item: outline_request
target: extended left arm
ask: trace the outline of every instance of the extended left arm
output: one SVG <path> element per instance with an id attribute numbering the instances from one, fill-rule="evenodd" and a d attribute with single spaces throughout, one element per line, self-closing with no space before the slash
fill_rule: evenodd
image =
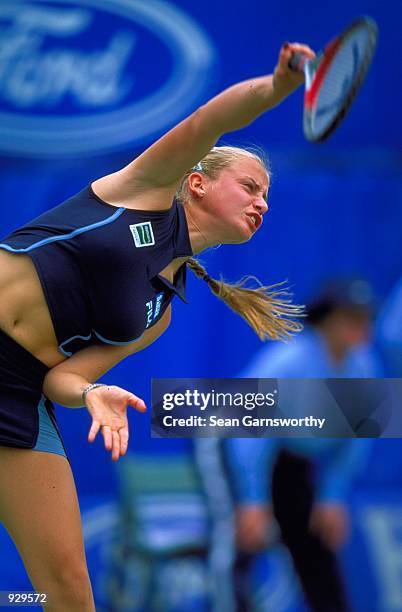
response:
<path id="1" fill-rule="evenodd" d="M 304 80 L 303 74 L 291 71 L 288 66 L 289 61 L 294 53 L 302 52 L 310 58 L 315 56 L 314 52 L 307 46 L 296 43 L 284 45 L 280 52 L 278 63 L 273 74 L 254 78 L 233 85 L 206 103 L 163 136 L 136 159 L 120 171 L 100 179 L 96 183 L 96 188 L 105 199 L 122 203 L 127 203 L 135 197 L 136 206 L 143 209 L 164 208 L 171 206 L 171 197 L 176 190 L 184 174 L 209 152 L 223 134 L 243 128 L 255 120 L 259 116 L 277 105 L 297 88 Z"/>
<path id="2" fill-rule="evenodd" d="M 294 91 L 304 80 L 303 74 L 293 72 L 288 67 L 289 60 L 295 52 L 303 52 L 310 57 L 314 57 L 314 52 L 307 46 L 295 43 L 282 46 L 277 65 L 273 74 L 254 78 L 233 85 L 212 99 L 160 139 L 132 163 L 127 169 L 138 180 L 149 186 L 166 186 L 176 183 L 184 173 L 209 152 L 221 135 L 243 128 L 255 120 L 259 116 L 277 105 Z"/>

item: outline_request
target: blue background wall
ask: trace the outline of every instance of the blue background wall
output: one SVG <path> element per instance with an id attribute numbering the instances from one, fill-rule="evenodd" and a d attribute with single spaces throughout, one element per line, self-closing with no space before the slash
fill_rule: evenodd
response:
<path id="1" fill-rule="evenodd" d="M 238 247 L 225 246 L 201 256 L 212 274 L 222 274 L 231 281 L 251 272 L 269 284 L 288 278 L 297 301 L 308 302 L 322 279 L 337 274 L 360 274 L 370 279 L 380 300 L 385 298 L 401 274 L 402 202 L 402 123 L 399 112 L 402 107 L 401 67 L 395 59 L 402 13 L 401 2 L 348 0 L 334 6 L 314 1 L 263 2 L 256 0 L 159 2 L 157 10 L 163 22 L 165 11 L 179 8 L 204 39 L 203 46 L 194 41 L 192 96 L 185 92 L 176 105 L 176 116 L 161 111 L 148 133 L 139 136 L 135 129 L 109 147 L 102 143 L 102 153 L 85 154 L 78 146 L 66 157 L 68 139 L 51 153 L 41 154 L 45 137 L 36 141 L 30 154 L 25 153 L 31 120 L 47 117 L 55 123 L 47 127 L 56 137 L 64 119 L 73 116 L 113 126 L 112 113 L 159 91 L 177 70 L 180 87 L 180 72 L 188 69 L 161 27 L 151 29 L 127 8 L 127 17 L 117 16 L 107 1 L 22 1 L 0 5 L 0 156 L 0 222 L 2 235 L 81 189 L 89 181 L 122 167 L 169 127 L 214 94 L 236 81 L 272 71 L 282 41 L 305 41 L 317 50 L 357 15 L 369 14 L 377 20 L 380 31 L 379 49 L 365 86 L 341 129 L 326 143 L 318 146 L 307 144 L 302 135 L 302 91 L 240 133 L 224 136 L 224 143 L 263 145 L 271 158 L 274 178 L 270 198 L 270 212 L 263 229 L 251 243 Z M 130 388 L 149 403 L 151 377 L 235 376 L 259 347 L 259 341 L 242 321 L 211 296 L 206 286 L 190 276 L 188 289 L 189 305 L 175 303 L 172 326 L 157 344 L 117 367 L 105 380 Z M 13 15 L 26 13 L 28 6 L 50 11 L 88 10 L 93 22 L 77 36 L 50 33 L 32 26 L 41 41 L 34 58 L 43 58 L 54 47 L 85 55 L 107 47 L 116 32 L 127 31 L 135 43 L 119 74 L 118 85 L 122 88 L 119 99 L 91 105 L 74 96 L 71 89 L 56 98 L 56 74 L 51 75 L 48 98 L 43 93 L 43 82 L 35 81 L 41 96 L 27 104 L 18 103 L 18 88 L 25 84 L 12 81 L 26 55 L 10 52 L 10 44 L 24 29 Z M 80 499 L 113 499 L 116 484 L 112 465 L 98 441 L 90 449 L 85 441 L 90 419 L 81 411 L 59 410 L 58 415 L 75 472 Z M 402 465 L 400 443 L 382 442 L 361 487 L 362 497 L 355 500 L 357 518 L 361 509 L 388 503 L 401 510 L 400 477 L 394 475 L 383 483 L 391 462 Z M 179 443 L 149 440 L 149 418 L 132 416 L 131 450 L 135 452 L 173 452 Z M 380 578 L 360 589 L 354 581 L 355 598 L 363 610 L 373 609 L 368 602 L 378 601 L 378 609 L 402 610 L 402 593 L 399 607 L 389 607 Z M 355 550 L 370 550 L 370 537 L 357 525 L 354 546 L 349 547 L 349 564 Z M 379 575 L 376 563 L 368 558 L 367 575 Z M 10 125 L 15 126 L 15 139 L 5 138 Z M 30 84 L 30 71 L 26 71 L 25 86 Z M 57 13 L 58 25 L 64 17 Z M 397 534 L 392 542 L 398 548 Z M 142 6 L 133 0 L 131 7 Z"/>

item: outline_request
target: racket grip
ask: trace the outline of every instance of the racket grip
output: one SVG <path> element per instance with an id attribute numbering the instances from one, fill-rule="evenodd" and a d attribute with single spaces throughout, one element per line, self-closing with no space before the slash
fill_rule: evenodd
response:
<path id="1" fill-rule="evenodd" d="M 291 58 L 288 63 L 288 67 L 293 71 L 298 72 L 303 72 L 304 68 L 305 65 L 308 60 L 307 56 L 301 53 L 295 53 Z"/>

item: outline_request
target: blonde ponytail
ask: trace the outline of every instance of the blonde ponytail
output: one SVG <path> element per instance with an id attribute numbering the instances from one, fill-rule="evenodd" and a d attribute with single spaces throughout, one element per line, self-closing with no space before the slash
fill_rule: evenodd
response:
<path id="1" fill-rule="evenodd" d="M 186 263 L 193 273 L 208 284 L 211 291 L 236 313 L 243 317 L 263 342 L 269 338 L 275 340 L 287 340 L 292 334 L 302 331 L 303 325 L 299 322 L 292 319 L 304 316 L 304 308 L 291 303 L 290 295 L 282 282 L 271 286 L 259 286 L 255 288 L 245 286 L 248 282 L 253 280 L 258 282 L 256 278 L 249 275 L 236 284 L 230 284 L 221 279 L 219 281 L 209 276 L 205 268 L 194 258 L 190 258 Z"/>
<path id="2" fill-rule="evenodd" d="M 301 331 L 304 326 L 293 318 L 305 316 L 303 307 L 291 303 L 290 295 L 284 283 L 280 283 L 270 286 L 262 286 L 255 277 L 249 276 L 234 284 L 229 284 L 222 279 L 218 280 L 210 277 L 205 269 L 196 258 L 187 259 L 187 265 L 197 277 L 207 282 L 211 291 L 236 313 L 243 317 L 256 333 L 260 339 L 286 340 L 293 334 Z M 230 146 L 215 147 L 195 166 L 187 171 L 176 194 L 176 199 L 185 206 L 189 196 L 188 189 L 188 178 L 193 171 L 201 172 L 213 180 L 218 176 L 220 172 L 238 160 L 253 159 L 260 163 L 270 177 L 269 161 L 262 150 L 253 148 L 248 149 Z M 254 280 L 257 287 L 246 286 L 249 282 Z"/>

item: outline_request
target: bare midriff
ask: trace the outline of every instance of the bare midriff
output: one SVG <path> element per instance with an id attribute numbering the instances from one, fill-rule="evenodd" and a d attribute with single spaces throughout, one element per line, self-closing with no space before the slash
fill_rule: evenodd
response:
<path id="1" fill-rule="evenodd" d="M 39 278 L 33 263 L 28 255 L 20 254 L 13 254 L 0 249 L 0 329 L 50 368 L 65 360 L 64 356 L 58 351 L 58 345 L 52 321 Z"/>
<path id="2" fill-rule="evenodd" d="M 40 281 L 33 262 L 28 255 L 10 253 L 0 248 L 0 329 L 50 368 L 67 359 L 58 351 L 58 344 L 50 314 Z M 160 273 L 163 276 L 173 283 L 175 274 L 187 258 L 181 258 L 173 261 Z"/>

